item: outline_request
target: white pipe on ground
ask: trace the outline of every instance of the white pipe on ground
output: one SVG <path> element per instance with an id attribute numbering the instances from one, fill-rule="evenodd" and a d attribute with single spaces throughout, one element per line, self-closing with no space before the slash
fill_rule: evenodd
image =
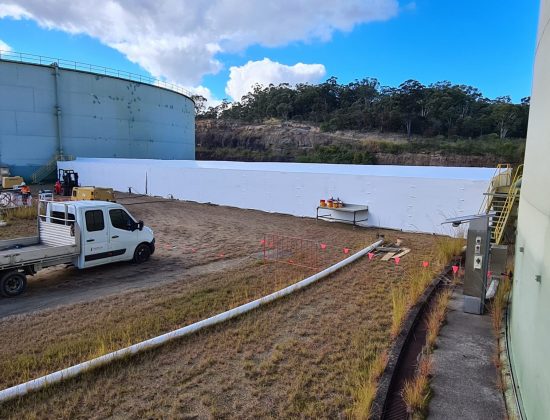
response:
<path id="1" fill-rule="evenodd" d="M 271 294 L 211 317 L 162 335 L 144 341 L 73 366 L 0 391 L 0 403 L 23 395 L 76 376 L 90 370 L 106 364 L 146 350 L 149 350 L 173 340 L 236 317 L 301 289 L 329 275 L 360 258 L 380 245 L 384 241 L 380 240 L 362 250 L 316 274 Z"/>

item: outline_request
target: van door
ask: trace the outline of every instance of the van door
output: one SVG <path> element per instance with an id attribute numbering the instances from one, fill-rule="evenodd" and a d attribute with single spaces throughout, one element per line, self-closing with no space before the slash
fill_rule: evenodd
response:
<path id="1" fill-rule="evenodd" d="M 136 223 L 132 217 L 123 209 L 119 208 L 112 208 L 109 210 L 110 232 L 110 243 L 113 261 L 123 261 L 131 260 L 138 242 L 139 234 Z"/>
<path id="2" fill-rule="evenodd" d="M 85 232 L 83 240 L 84 256 L 84 267 L 89 267 L 108 263 L 112 261 L 109 239 L 109 230 L 106 221 L 106 215 L 103 209 L 99 208 L 86 208 L 84 211 L 84 228 Z"/>

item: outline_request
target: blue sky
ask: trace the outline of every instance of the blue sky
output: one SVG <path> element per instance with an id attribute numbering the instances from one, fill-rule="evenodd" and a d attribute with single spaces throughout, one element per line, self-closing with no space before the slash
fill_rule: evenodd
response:
<path id="1" fill-rule="evenodd" d="M 65 12 L 63 0 L 54 2 L 60 9 L 27 6 L 23 0 L 16 3 L 0 0 L 0 39 L 13 50 L 92 63 L 166 79 L 192 88 L 214 99 L 241 95 L 255 82 L 318 82 L 335 75 L 342 84 L 365 77 L 375 77 L 384 85 L 395 86 L 408 79 L 415 79 L 426 84 L 442 80 L 478 87 L 489 98 L 510 94 L 515 102 L 530 94 L 539 4 L 534 0 L 465 0 L 458 2 L 435 0 L 418 0 L 413 3 L 388 0 L 355 0 L 336 2 L 343 12 L 337 16 L 333 5 L 327 4 L 326 9 L 300 15 L 301 11 L 274 11 L 273 21 L 261 21 L 262 11 L 253 0 L 241 21 L 232 14 L 230 0 L 216 0 L 218 9 L 201 11 L 205 17 L 185 11 L 169 10 L 152 18 L 147 31 L 141 30 L 139 15 L 131 16 L 125 9 L 87 14 L 86 7 Z M 216 19 L 221 23 L 207 29 L 200 23 Z M 300 69 L 293 67 L 297 62 L 310 65 Z M 364 10 L 352 16 L 360 3 Z M 169 43 L 182 44 L 174 50 Z M 113 21 L 122 22 L 119 28 L 113 25 Z"/>

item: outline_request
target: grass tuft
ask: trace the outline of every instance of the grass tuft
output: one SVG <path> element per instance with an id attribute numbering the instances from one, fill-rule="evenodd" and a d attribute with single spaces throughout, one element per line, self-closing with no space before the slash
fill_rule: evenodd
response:
<path id="1" fill-rule="evenodd" d="M 507 277 L 502 277 L 493 301 L 491 307 L 492 324 L 496 335 L 498 337 L 500 333 L 502 325 L 503 314 L 507 304 L 508 295 L 511 290 L 511 280 Z"/>
<path id="2" fill-rule="evenodd" d="M 392 337 L 396 337 L 398 335 L 401 328 L 401 325 L 408 310 L 409 306 L 407 295 L 402 289 L 394 288 L 391 293 L 392 303 L 392 323 L 390 332 Z"/>
<path id="3" fill-rule="evenodd" d="M 407 407 L 407 411 L 410 415 L 421 414 L 426 410 L 430 395 L 429 384 L 429 380 L 432 368 L 432 358 L 428 355 L 424 355 L 419 363 L 416 376 L 412 379 L 406 381 L 402 393 L 402 397 Z"/>
<path id="4" fill-rule="evenodd" d="M 388 361 L 387 351 L 376 354 L 373 349 L 370 354 L 371 360 L 364 373 L 357 378 L 358 383 L 354 390 L 354 402 L 350 412 L 350 418 L 365 420 L 369 418 L 371 406 L 376 395 L 378 379 L 383 373 Z"/>
<path id="5" fill-rule="evenodd" d="M 452 293 L 451 289 L 446 289 L 439 294 L 429 314 L 426 322 L 427 328 L 426 346 L 430 351 L 434 348 L 436 339 L 439 334 L 440 329 L 444 322 L 446 316 L 448 304 Z"/>
<path id="6" fill-rule="evenodd" d="M 5 209 L 2 214 L 0 218 L 8 222 L 16 220 L 32 220 L 37 218 L 37 209 L 35 206 L 23 207 L 18 207 Z"/>
<path id="7" fill-rule="evenodd" d="M 435 236 L 436 248 L 436 259 L 438 263 L 442 265 L 446 265 L 450 261 L 452 257 L 462 254 L 462 249 L 465 244 L 465 240 L 462 238 L 456 238 L 445 236 Z"/>
<path id="8" fill-rule="evenodd" d="M 423 418 L 427 407 L 430 396 L 429 382 L 432 370 L 432 360 L 431 353 L 434 347 L 436 339 L 443 324 L 446 316 L 448 304 L 452 293 L 452 289 L 446 289 L 437 296 L 434 301 L 426 321 L 427 332 L 425 349 L 423 354 L 417 367 L 415 376 L 411 379 L 406 381 L 402 391 L 402 397 L 407 407 L 407 411 L 412 418 L 418 417 Z"/>

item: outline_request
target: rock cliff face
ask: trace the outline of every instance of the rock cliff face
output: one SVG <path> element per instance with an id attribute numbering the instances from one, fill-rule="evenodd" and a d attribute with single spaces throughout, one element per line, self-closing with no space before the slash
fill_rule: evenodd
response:
<path id="1" fill-rule="evenodd" d="M 355 149 L 367 150 L 377 164 L 394 165 L 443 166 L 494 166 L 502 160 L 495 156 L 489 156 L 449 154 L 437 151 L 414 153 L 414 143 L 412 144 L 413 152 L 390 152 L 386 151 L 388 145 L 398 145 L 408 142 L 404 136 L 393 133 L 381 133 L 341 132 L 329 133 L 321 132 L 318 127 L 301 123 L 276 121 L 262 124 L 247 124 L 231 121 L 209 120 L 196 120 L 196 158 L 200 160 L 284 161 L 288 162 L 300 160 L 317 147 L 334 145 Z M 386 147 L 381 147 L 382 142 Z"/>

